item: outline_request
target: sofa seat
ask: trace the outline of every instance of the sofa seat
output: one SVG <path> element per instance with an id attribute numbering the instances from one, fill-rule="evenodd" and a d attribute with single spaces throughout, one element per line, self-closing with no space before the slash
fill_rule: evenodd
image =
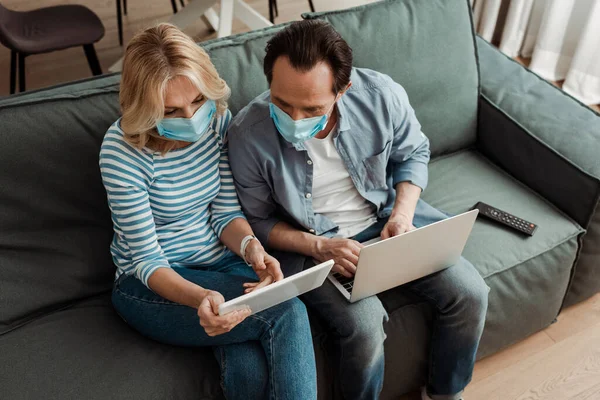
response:
<path id="1" fill-rule="evenodd" d="M 210 348 L 188 348 L 165 345 L 144 337 L 128 326 L 113 309 L 109 294 L 103 294 L 74 304 L 66 309 L 55 311 L 18 328 L 0 335 L 0 349 L 3 365 L 9 366 L 11 374 L 0 374 L 0 398 L 15 400 L 40 399 L 97 399 L 132 400 L 143 399 L 154 400 L 177 399 L 187 400 L 210 399 L 223 399 L 218 365 Z M 330 366 L 324 355 L 325 335 L 320 322 L 312 318 L 311 323 L 319 373 L 319 392 L 330 399 L 334 388 L 326 383 L 332 380 Z"/>
<path id="2" fill-rule="evenodd" d="M 583 232 L 582 228 L 541 197 L 498 168 L 475 150 L 466 150 L 431 161 L 429 170 L 430 182 L 422 198 L 433 206 L 449 214 L 456 214 L 469 211 L 479 200 L 538 224 L 538 229 L 533 237 L 528 237 L 481 218 L 477 220 L 463 254 L 477 268 L 490 288 L 488 313 L 485 328 L 478 355 L 481 358 L 513 343 L 551 324 L 558 314 L 567 289 L 578 247 L 578 236 Z M 400 287 L 381 294 L 380 298 L 390 314 L 390 320 L 386 327 L 386 376 L 382 399 L 393 399 L 409 390 L 426 375 L 427 349 L 432 311 L 428 305 L 409 295 Z"/>
<path id="3" fill-rule="evenodd" d="M 192 349 L 164 345 L 145 338 L 126 325 L 111 307 L 109 294 L 78 303 L 70 308 L 47 315 L 13 331 L 0 336 L 0 353 L 4 364 L 11 365 L 10 381 L 2 382 L 8 375 L 0 375 L 1 398 L 18 400 L 39 398 L 58 399 L 203 399 L 222 398 L 218 365 L 210 349 Z"/>

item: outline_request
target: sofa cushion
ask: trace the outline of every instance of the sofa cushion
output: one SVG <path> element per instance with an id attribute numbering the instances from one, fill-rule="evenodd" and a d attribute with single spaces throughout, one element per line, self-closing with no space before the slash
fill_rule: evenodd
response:
<path id="1" fill-rule="evenodd" d="M 113 232 L 105 191 L 101 183 L 98 162 L 99 147 L 107 128 L 118 116 L 118 79 L 114 76 L 11 97 L 0 101 L 0 119 L 2 127 L 0 137 L 0 262 L 0 334 L 50 310 L 60 308 L 71 301 L 111 290 L 114 268 L 110 255 L 109 247 Z"/>
<path id="2" fill-rule="evenodd" d="M 447 1 L 443 0 L 388 0 L 345 10 L 310 14 L 305 14 L 304 18 L 319 18 L 330 22 L 349 44 L 353 50 L 355 66 L 369 68 L 388 74 L 405 88 L 425 134 L 431 139 L 432 156 L 451 152 L 465 147 L 475 142 L 478 93 L 478 75 L 474 37 L 470 15 L 470 5 L 468 0 Z"/>
<path id="3" fill-rule="evenodd" d="M 57 399 L 222 399 L 218 366 L 211 349 L 193 349 L 164 345 L 145 338 L 126 325 L 113 310 L 110 304 L 110 297 L 106 295 L 80 304 L 71 308 L 48 315 L 16 330 L 0 336 L 0 351 L 3 361 L 0 366 L 0 383 L 3 398 L 16 400 L 38 398 Z"/>
<path id="4" fill-rule="evenodd" d="M 210 348 L 190 348 L 165 345 L 146 338 L 129 327 L 114 310 L 110 302 L 110 294 L 98 296 L 73 304 L 69 308 L 51 313 L 13 331 L 0 335 L 0 352 L 2 359 L 0 366 L 0 398 L 13 400 L 38 399 L 112 399 L 116 400 L 127 399 L 190 399 L 222 399 L 219 367 Z M 326 339 L 318 321 L 311 320 L 319 375 L 319 392 L 323 399 L 332 397 L 332 375 L 331 368 L 323 349 Z"/>
<path id="5" fill-rule="evenodd" d="M 578 236 L 584 232 L 582 228 L 543 198 L 498 168 L 476 151 L 465 151 L 437 160 L 430 164 L 430 185 L 422 197 L 433 206 L 450 213 L 465 212 L 480 200 L 538 225 L 538 229 L 532 237 L 522 235 L 491 221 L 478 218 L 463 254 L 477 268 L 491 289 L 486 328 L 479 351 L 480 356 L 489 354 L 549 325 L 558 315 L 569 281 L 572 268 L 578 249 Z"/>

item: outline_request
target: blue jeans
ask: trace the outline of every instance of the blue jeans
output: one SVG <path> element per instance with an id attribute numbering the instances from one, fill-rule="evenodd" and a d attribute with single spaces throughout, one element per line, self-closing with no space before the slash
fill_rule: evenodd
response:
<path id="1" fill-rule="evenodd" d="M 121 276 L 115 284 L 112 299 L 115 309 L 128 324 L 142 334 L 157 341 L 171 345 L 195 347 L 211 346 L 221 368 L 221 380 L 225 397 L 229 399 L 316 399 L 316 368 L 310 327 L 305 307 L 299 299 L 293 299 L 251 316 L 227 333 L 213 337 L 208 336 L 200 325 L 196 309 L 169 301 L 155 294 L 133 276 Z M 257 274 L 238 257 L 229 257 L 217 266 L 208 268 L 174 268 L 182 277 L 203 287 L 220 292 L 227 301 L 243 294 L 243 283 L 257 280 Z"/>
<path id="2" fill-rule="evenodd" d="M 488 288 L 477 270 L 462 257 L 455 265 L 437 273 L 403 285 L 402 289 L 410 291 L 430 304 L 434 310 L 434 316 L 429 357 L 429 371 L 426 385 L 429 395 L 436 400 L 450 400 L 459 399 L 463 390 L 470 381 L 477 351 L 486 316 Z M 383 385 L 384 371 L 384 346 L 385 334 L 383 325 L 389 317 L 378 297 L 374 296 L 350 304 L 330 282 L 326 281 L 322 287 L 305 294 L 302 298 L 309 308 L 320 314 L 333 332 L 338 354 L 338 377 L 344 398 L 349 400 L 360 399 L 378 399 Z M 419 199 L 413 223 L 418 228 L 446 218 L 447 216 Z M 353 238 L 362 243 L 378 236 L 388 219 L 382 219 Z"/>

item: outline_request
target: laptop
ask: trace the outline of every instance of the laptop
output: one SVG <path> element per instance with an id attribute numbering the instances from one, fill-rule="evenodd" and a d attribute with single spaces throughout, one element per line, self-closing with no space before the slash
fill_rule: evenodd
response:
<path id="1" fill-rule="evenodd" d="M 361 249 L 355 277 L 348 278 L 336 272 L 330 273 L 327 277 L 343 295 L 352 303 L 368 297 L 437 272 L 449 267 L 457 262 L 461 255 L 478 214 L 478 210 L 472 210 L 405 233 L 385 240 L 377 238 L 362 244 L 366 245 Z"/>

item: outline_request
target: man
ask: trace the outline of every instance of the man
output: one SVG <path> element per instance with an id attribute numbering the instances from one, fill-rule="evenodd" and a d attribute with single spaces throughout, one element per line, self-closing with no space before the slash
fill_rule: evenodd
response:
<path id="1" fill-rule="evenodd" d="M 229 131 L 230 161 L 242 207 L 259 239 L 273 249 L 289 252 L 295 257 L 281 258 L 286 274 L 331 259 L 335 260 L 334 270 L 350 278 L 355 272 L 362 241 L 381 235 L 384 239 L 442 219 L 445 215 L 418 199 L 428 180 L 429 142 L 423 133 L 403 88 L 389 77 L 371 70 L 352 68 L 352 50 L 336 31 L 325 22 L 309 20 L 294 23 L 274 36 L 267 45 L 263 67 L 271 89 L 257 97 L 237 115 Z M 427 385 L 422 394 L 424 399 L 460 399 L 463 390 L 470 380 L 487 308 L 487 286 L 471 264 L 462 258 L 458 263 L 443 271 L 407 284 L 402 287 L 429 302 L 435 311 Z M 337 362 L 341 390 L 345 399 L 377 399 L 382 388 L 384 372 L 384 324 L 389 316 L 375 295 L 351 305 L 329 281 L 321 287 L 303 296 L 303 301 L 326 322 L 334 333 L 339 356 Z"/>

